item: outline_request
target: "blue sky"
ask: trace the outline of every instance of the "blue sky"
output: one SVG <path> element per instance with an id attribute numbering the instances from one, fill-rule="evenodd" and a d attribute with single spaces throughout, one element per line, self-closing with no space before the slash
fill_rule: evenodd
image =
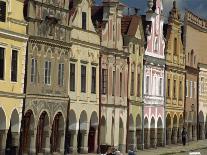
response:
<path id="1" fill-rule="evenodd" d="M 207 19 L 207 0 L 176 0 L 177 2 L 177 6 L 181 11 L 183 15 L 184 10 L 187 9 L 191 10 L 192 11 L 197 15 L 198 15 L 203 18 Z M 120 0 L 125 4 L 126 4 L 130 7 L 134 7 L 139 8 L 142 14 L 146 11 L 147 4 L 147 0 Z M 173 0 L 163 0 L 164 6 L 164 11 L 166 16 L 167 16 L 169 11 L 172 7 Z M 103 0 L 95 0 L 98 2 L 96 3 L 100 3 Z"/>

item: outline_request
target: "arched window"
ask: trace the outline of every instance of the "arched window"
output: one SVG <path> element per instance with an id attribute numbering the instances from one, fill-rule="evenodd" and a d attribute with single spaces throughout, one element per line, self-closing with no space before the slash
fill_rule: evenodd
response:
<path id="1" fill-rule="evenodd" d="M 177 55 L 177 38 L 174 38 L 174 55 Z"/>
<path id="2" fill-rule="evenodd" d="M 193 64 L 193 60 L 194 56 L 193 58 L 194 52 L 194 50 L 191 50 L 190 61 L 191 67 Z"/>
<path id="3" fill-rule="evenodd" d="M 158 38 L 155 38 L 155 51 L 158 52 Z"/>

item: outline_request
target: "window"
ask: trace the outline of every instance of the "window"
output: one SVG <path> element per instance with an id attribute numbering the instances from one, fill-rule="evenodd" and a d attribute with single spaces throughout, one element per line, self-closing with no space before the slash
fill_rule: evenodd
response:
<path id="1" fill-rule="evenodd" d="M 2 1 L 0 1 L 0 22 L 5 22 L 6 18 L 6 2 Z"/>
<path id="2" fill-rule="evenodd" d="M 135 53 L 136 49 L 136 45 L 134 43 L 133 45 L 133 53 Z"/>
<path id="3" fill-rule="evenodd" d="M 162 96 L 162 78 L 160 78 L 159 81 L 159 96 Z"/>
<path id="4" fill-rule="evenodd" d="M 75 91 L 75 64 L 71 63 L 70 64 L 70 91 Z"/>
<path id="5" fill-rule="evenodd" d="M 140 74 L 138 72 L 137 79 L 137 96 L 140 97 Z"/>
<path id="6" fill-rule="evenodd" d="M 173 89 L 173 97 L 176 98 L 176 80 L 174 80 Z"/>
<path id="7" fill-rule="evenodd" d="M 106 69 L 102 69 L 102 94 L 107 94 L 107 89 L 108 75 L 108 70 Z"/>
<path id="8" fill-rule="evenodd" d="M 179 84 L 179 99 L 182 100 L 183 96 L 182 98 L 183 92 L 182 94 L 183 90 L 182 85 L 182 81 L 180 81 Z"/>
<path id="9" fill-rule="evenodd" d="M 189 92 L 188 91 L 189 87 L 188 86 L 188 80 L 186 80 L 186 97 L 188 97 Z"/>
<path id="10" fill-rule="evenodd" d="M 158 52 L 158 38 L 155 38 L 155 51 Z"/>
<path id="11" fill-rule="evenodd" d="M 34 83 L 36 82 L 37 72 L 37 60 L 34 58 L 32 58 L 31 63 L 31 82 Z"/>
<path id="12" fill-rule="evenodd" d="M 82 12 L 82 29 L 86 30 L 86 16 L 87 18 L 86 12 Z"/>
<path id="13" fill-rule="evenodd" d="M 50 85 L 51 83 L 51 62 L 49 61 L 45 61 L 45 77 L 44 78 L 45 84 Z"/>
<path id="14" fill-rule="evenodd" d="M 131 92 L 130 93 L 132 97 L 134 94 L 134 72 L 131 72 Z"/>
<path id="15" fill-rule="evenodd" d="M 4 67 L 5 63 L 4 65 L 5 61 L 4 59 L 5 59 L 4 55 L 4 51 L 5 49 L 1 47 L 0 48 L 0 80 L 4 80 L 4 73 L 5 67 L 4 69 L 5 65 Z"/>
<path id="16" fill-rule="evenodd" d="M 174 38 L 174 55 L 177 55 L 177 38 Z"/>
<path id="17" fill-rule="evenodd" d="M 204 77 L 201 77 L 200 88 L 200 92 L 203 93 L 204 93 Z"/>
<path id="18" fill-rule="evenodd" d="M 168 79 L 167 84 L 167 96 L 170 97 L 170 88 L 171 90 L 170 86 L 171 87 L 170 83 L 170 79 Z"/>
<path id="19" fill-rule="evenodd" d="M 196 95 L 197 87 L 197 82 L 194 82 L 194 99 L 196 99 L 197 93 Z"/>
<path id="20" fill-rule="evenodd" d="M 120 98 L 122 95 L 122 73 L 120 73 Z"/>
<path id="21" fill-rule="evenodd" d="M 91 93 L 96 93 L 96 67 L 92 67 L 92 73 L 91 77 L 92 75 L 91 86 Z"/>
<path id="22" fill-rule="evenodd" d="M 113 71 L 113 79 L 112 83 L 113 81 L 112 88 L 112 96 L 114 96 L 115 90 L 115 81 L 116 83 L 115 79 L 116 75 L 114 74 L 117 72 Z"/>
<path id="23" fill-rule="evenodd" d="M 194 82 L 190 81 L 190 98 L 194 97 L 193 96 L 193 83 Z"/>
<path id="24" fill-rule="evenodd" d="M 18 51 L 16 50 L 12 50 L 12 55 L 11 70 L 11 81 L 13 82 L 17 82 L 17 72 L 18 58 Z"/>
<path id="25" fill-rule="evenodd" d="M 64 82 L 64 65 L 62 62 L 60 65 L 59 63 L 58 70 L 58 84 L 59 86 L 63 86 Z"/>
<path id="26" fill-rule="evenodd" d="M 196 63 L 196 56 L 194 56 L 194 66 Z"/>
<path id="27" fill-rule="evenodd" d="M 86 92 L 86 66 L 82 65 L 81 66 L 81 92 Z"/>
<path id="28" fill-rule="evenodd" d="M 149 76 L 147 76 L 146 79 L 146 94 L 149 94 L 149 84 L 150 80 L 149 82 Z"/>

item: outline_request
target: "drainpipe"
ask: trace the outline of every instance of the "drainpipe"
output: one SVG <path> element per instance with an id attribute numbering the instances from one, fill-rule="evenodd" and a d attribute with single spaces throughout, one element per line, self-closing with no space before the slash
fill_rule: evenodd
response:
<path id="1" fill-rule="evenodd" d="M 130 65 L 129 57 L 127 57 L 128 72 L 127 81 L 127 131 L 126 135 L 127 133 L 126 138 L 126 153 L 128 151 L 129 137 L 129 117 L 130 111 L 129 96 L 129 89 L 128 91 L 129 87 L 129 77 L 130 71 L 129 73 Z"/>
<path id="2" fill-rule="evenodd" d="M 66 152 L 63 154 L 68 154 L 69 152 L 69 151 L 68 148 L 69 150 L 68 146 L 69 148 L 70 143 L 69 145 L 67 139 L 70 139 L 68 138 L 69 136 L 69 118 L 70 104 L 70 98 L 68 94 L 68 98 L 67 113 L 66 120 L 65 135 L 65 144 L 64 142 L 65 146 L 64 145 L 65 150 L 64 152 Z"/>
<path id="3" fill-rule="evenodd" d="M 143 56 L 143 62 L 142 77 L 142 150 L 144 150 L 144 75 L 145 65 L 144 54 Z"/>
<path id="4" fill-rule="evenodd" d="M 27 79 L 27 74 L 28 58 L 28 42 L 26 48 L 26 53 L 25 58 L 26 56 L 25 63 L 25 72 L 24 81 L 24 85 L 23 92 L 25 96 L 24 95 L 23 102 L 22 112 L 21 125 L 20 132 L 19 145 L 19 149 L 18 151 L 19 155 L 21 155 L 23 150 L 23 144 L 24 136 L 23 138 L 24 123 L 24 117 L 25 109 L 26 99 L 26 95 Z"/>
<path id="5" fill-rule="evenodd" d="M 183 122 L 183 128 L 185 125 L 186 119 L 185 121 L 186 117 L 186 90 L 185 88 L 184 91 L 184 105 L 183 118 L 184 119 Z M 184 79 L 185 83 L 185 87 L 186 89 L 186 81 L 187 77 L 186 79 L 187 75 L 187 70 L 185 73 L 185 79 L 184 77 L 185 81 Z"/>
<path id="6" fill-rule="evenodd" d="M 165 95 L 166 91 L 166 81 L 167 83 L 166 78 L 167 77 L 166 70 L 166 65 L 165 63 L 164 70 L 164 90 L 163 88 L 164 94 L 163 92 L 164 98 L 164 106 L 163 104 L 164 108 L 164 119 L 163 117 L 164 123 L 164 132 L 163 130 L 164 134 L 164 148 L 166 145 L 166 128 L 167 130 L 166 125 L 166 93 Z"/>
<path id="7" fill-rule="evenodd" d="M 197 79 L 197 104 L 196 102 L 197 106 L 197 142 L 199 138 L 200 129 L 199 128 L 199 92 L 200 88 L 199 83 L 199 72 L 200 68 L 198 66 Z"/>
<path id="8" fill-rule="evenodd" d="M 101 96 L 102 92 L 101 87 L 102 89 L 102 82 L 101 84 L 102 80 L 102 62 L 101 64 L 102 60 L 102 56 L 100 53 L 99 62 L 99 117 L 98 132 L 97 141 L 98 145 L 97 154 L 101 153 L 100 152 L 100 140 L 101 132 L 100 134 L 101 130 L 101 127 L 100 129 L 101 123 L 101 104 L 102 106 L 101 100 Z"/>

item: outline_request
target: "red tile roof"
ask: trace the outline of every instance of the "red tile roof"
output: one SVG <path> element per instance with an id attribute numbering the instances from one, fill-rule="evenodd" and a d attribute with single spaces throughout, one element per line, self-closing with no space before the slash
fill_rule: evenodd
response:
<path id="1" fill-rule="evenodd" d="M 139 16 L 137 15 L 132 15 L 128 16 L 123 16 L 121 22 L 122 26 L 121 27 L 122 34 L 125 35 L 134 36 L 136 34 L 139 23 L 140 19 L 141 20 Z"/>

